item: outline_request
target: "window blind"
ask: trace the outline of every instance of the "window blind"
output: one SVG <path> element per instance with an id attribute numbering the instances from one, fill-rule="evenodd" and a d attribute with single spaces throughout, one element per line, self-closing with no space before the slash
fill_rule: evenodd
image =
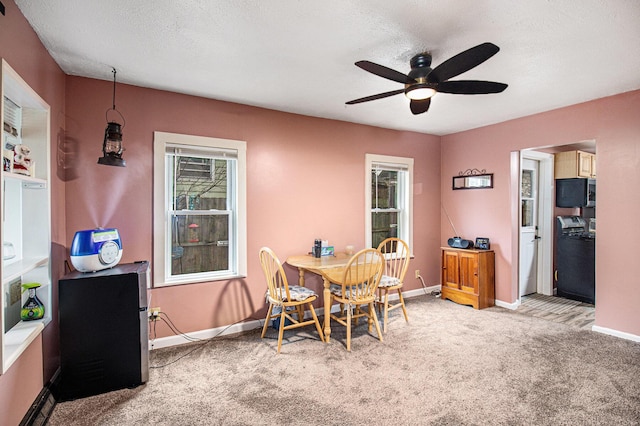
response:
<path id="1" fill-rule="evenodd" d="M 187 147 L 183 145 L 173 144 L 166 144 L 165 149 L 166 154 L 170 155 L 217 159 L 233 159 L 237 158 L 237 150 L 220 148 L 200 147 Z"/>
<path id="2" fill-rule="evenodd" d="M 371 167 L 372 171 L 376 172 L 383 171 L 404 171 L 409 172 L 409 167 L 405 164 L 389 163 L 381 162 L 372 162 Z"/>

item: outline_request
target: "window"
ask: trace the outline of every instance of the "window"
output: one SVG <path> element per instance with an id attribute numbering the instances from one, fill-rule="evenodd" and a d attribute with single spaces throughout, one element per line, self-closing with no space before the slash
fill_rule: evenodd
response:
<path id="1" fill-rule="evenodd" d="M 408 158 L 366 154 L 365 203 L 366 214 L 365 221 L 367 247 L 377 247 L 382 240 L 389 237 L 397 237 L 403 239 L 412 249 L 413 223 L 413 158 Z"/>
<path id="2" fill-rule="evenodd" d="M 240 141 L 156 132 L 154 136 L 154 286 L 162 286 L 225 279 L 246 275 L 246 142 Z"/>
<path id="3" fill-rule="evenodd" d="M 521 227 L 529 227 L 534 226 L 533 216 L 535 199 L 533 183 L 534 179 L 534 170 L 522 169 L 521 180 Z"/>

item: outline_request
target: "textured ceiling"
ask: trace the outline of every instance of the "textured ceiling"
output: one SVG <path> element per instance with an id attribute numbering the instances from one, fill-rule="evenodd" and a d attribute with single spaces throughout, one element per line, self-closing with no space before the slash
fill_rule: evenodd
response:
<path id="1" fill-rule="evenodd" d="M 58 64 L 67 74 L 107 80 L 113 79 L 111 68 L 116 67 L 118 82 L 307 115 L 439 135 L 461 131 L 640 88 L 640 0 L 536 0 L 524 1 L 486 0 L 332 0 L 320 1 L 290 0 L 166 0 L 144 1 L 50 0 L 44 1 L 14 0 Z M 401 84 L 375 76 L 354 66 L 354 61 L 369 60 L 407 74 L 411 56 L 423 51 L 431 51 L 434 67 L 455 54 L 486 41 L 499 45 L 500 52 L 479 66 L 455 78 L 498 81 L 510 85 L 503 93 L 487 95 L 457 95 L 437 93 L 427 113 L 415 116 L 409 111 L 408 100 L 402 94 L 376 101 L 346 106 L 348 100 L 402 88 Z"/>

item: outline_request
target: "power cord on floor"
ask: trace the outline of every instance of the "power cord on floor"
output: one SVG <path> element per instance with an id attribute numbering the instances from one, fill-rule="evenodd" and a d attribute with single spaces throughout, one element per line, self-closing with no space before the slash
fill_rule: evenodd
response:
<path id="1" fill-rule="evenodd" d="M 157 318 L 163 321 L 175 335 L 178 335 L 190 342 L 199 342 L 201 343 L 188 352 L 181 355 L 173 360 L 161 365 L 150 366 L 149 368 L 157 369 L 158 368 L 163 368 L 175 363 L 202 348 L 209 343 L 215 338 L 219 336 L 231 327 L 246 321 L 238 321 L 227 326 L 211 337 L 206 339 L 195 338 L 179 330 L 168 315 L 164 312 L 159 312 Z M 426 295 L 430 295 L 436 297 L 440 297 L 441 292 L 439 290 L 435 290 L 428 292 L 425 282 L 421 275 L 416 276 L 420 281 Z M 156 326 L 157 320 L 152 321 L 153 325 L 152 332 L 154 337 L 151 339 L 151 349 L 153 349 L 153 343 L 157 337 L 156 330 Z M 264 325 L 265 319 L 250 317 L 247 319 L 259 321 L 261 329 Z"/>
<path id="2" fill-rule="evenodd" d="M 422 276 L 418 274 L 417 277 L 420 281 L 426 295 L 430 295 L 436 297 L 440 297 L 441 292 L 438 290 L 434 290 L 430 292 L 428 292 L 426 285 Z"/>
<path id="3" fill-rule="evenodd" d="M 209 338 L 205 339 L 196 338 L 188 335 L 180 331 L 175 325 L 168 315 L 164 312 L 159 312 L 158 318 L 164 322 L 172 331 L 176 335 L 180 336 L 191 342 L 199 342 L 200 344 L 194 347 L 194 348 L 187 352 L 170 361 L 160 365 L 149 366 L 150 369 L 159 369 L 173 364 L 199 350 L 219 336 L 231 327 L 244 321 L 238 321 L 225 327 L 213 336 Z M 156 338 L 156 326 L 157 320 L 153 322 L 153 337 L 151 340 L 151 346 L 153 349 L 153 343 Z M 250 317 L 247 319 L 261 321 L 265 319 L 261 319 Z M 265 324 L 261 323 L 261 327 Z"/>
<path id="4" fill-rule="evenodd" d="M 178 335 L 182 337 L 191 342 L 205 341 L 209 339 L 202 339 L 190 336 L 183 332 L 179 330 L 170 318 L 165 312 L 159 312 L 159 318 L 173 331 L 175 335 Z"/>

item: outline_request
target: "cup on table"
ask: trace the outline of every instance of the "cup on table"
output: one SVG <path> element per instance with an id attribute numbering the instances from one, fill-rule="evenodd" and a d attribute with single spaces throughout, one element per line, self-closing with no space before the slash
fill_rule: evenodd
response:
<path id="1" fill-rule="evenodd" d="M 352 245 L 347 245 L 345 248 L 345 253 L 348 255 L 353 255 L 354 253 L 354 246 Z"/>

